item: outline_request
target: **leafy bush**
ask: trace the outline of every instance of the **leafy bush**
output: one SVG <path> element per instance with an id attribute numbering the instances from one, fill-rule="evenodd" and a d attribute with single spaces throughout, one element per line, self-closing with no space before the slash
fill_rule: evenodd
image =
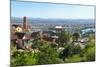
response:
<path id="1" fill-rule="evenodd" d="M 50 45 L 42 49 L 40 53 L 39 52 L 39 57 L 38 64 L 50 64 L 61 63 L 56 49 L 52 48 Z"/>
<path id="2" fill-rule="evenodd" d="M 81 53 L 80 56 L 83 57 L 82 61 L 86 61 L 84 62 L 89 61 L 95 61 L 95 45 L 91 43 L 90 43 L 86 45 L 84 49 Z"/>
<path id="3" fill-rule="evenodd" d="M 17 51 L 13 53 L 11 62 L 11 66 L 19 66 L 28 65 L 32 65 L 37 64 L 38 58 L 38 53 L 27 52 L 23 51 L 25 52 L 22 52 Z"/>
<path id="4" fill-rule="evenodd" d="M 90 47 L 85 54 L 87 61 L 95 61 L 95 48 L 94 47 Z"/>
<path id="5" fill-rule="evenodd" d="M 78 55 L 74 55 L 70 57 L 67 58 L 69 59 L 65 62 L 69 63 L 80 62 L 82 58 L 77 54 Z"/>
<path id="6" fill-rule="evenodd" d="M 81 49 L 80 45 L 76 45 L 74 46 L 73 46 L 72 50 L 72 54 L 80 54 L 82 51 L 82 47 Z"/>

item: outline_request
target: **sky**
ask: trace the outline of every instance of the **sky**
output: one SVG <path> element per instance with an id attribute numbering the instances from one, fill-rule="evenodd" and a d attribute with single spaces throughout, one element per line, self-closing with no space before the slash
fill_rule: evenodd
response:
<path id="1" fill-rule="evenodd" d="M 21 17 L 25 16 L 33 18 L 55 18 L 59 19 L 57 18 L 64 19 L 94 19 L 95 17 L 94 13 L 95 15 L 95 7 L 93 6 L 89 6 L 77 5 L 65 4 L 61 4 L 47 3 L 32 2 L 26 2 L 22 1 L 24 2 L 20 1 L 11 1 L 11 16 L 14 17 Z"/>

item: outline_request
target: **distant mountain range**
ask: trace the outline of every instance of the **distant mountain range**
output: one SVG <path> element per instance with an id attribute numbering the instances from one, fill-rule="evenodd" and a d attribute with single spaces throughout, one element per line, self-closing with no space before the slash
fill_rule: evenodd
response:
<path id="1" fill-rule="evenodd" d="M 95 22 L 95 20 L 93 19 L 50 19 L 36 18 L 27 18 L 27 22 L 31 24 L 94 24 Z M 13 17 L 11 17 L 11 23 L 22 23 L 23 22 L 23 18 Z"/>

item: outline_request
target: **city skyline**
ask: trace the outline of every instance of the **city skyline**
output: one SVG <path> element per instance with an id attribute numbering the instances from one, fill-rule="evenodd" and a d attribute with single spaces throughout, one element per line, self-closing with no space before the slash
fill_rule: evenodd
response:
<path id="1" fill-rule="evenodd" d="M 25 16 L 33 18 L 46 18 L 46 19 L 50 18 L 59 19 L 57 18 L 64 19 L 94 19 L 95 17 L 95 7 L 93 6 L 89 6 L 77 5 L 63 4 L 44 3 L 32 2 L 17 1 L 11 1 L 11 16 L 14 17 L 21 17 Z"/>

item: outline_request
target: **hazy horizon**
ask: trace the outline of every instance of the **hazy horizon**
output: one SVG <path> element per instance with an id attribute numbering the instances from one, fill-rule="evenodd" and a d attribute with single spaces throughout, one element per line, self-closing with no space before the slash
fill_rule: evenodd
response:
<path id="1" fill-rule="evenodd" d="M 95 20 L 95 18 L 45 18 L 33 17 L 21 16 L 23 17 L 10 17 L 13 18 L 20 18 L 27 17 L 29 19 L 60 19 L 58 20 L 62 19 L 63 20 L 68 20 L 66 19 L 71 20 Z"/>

